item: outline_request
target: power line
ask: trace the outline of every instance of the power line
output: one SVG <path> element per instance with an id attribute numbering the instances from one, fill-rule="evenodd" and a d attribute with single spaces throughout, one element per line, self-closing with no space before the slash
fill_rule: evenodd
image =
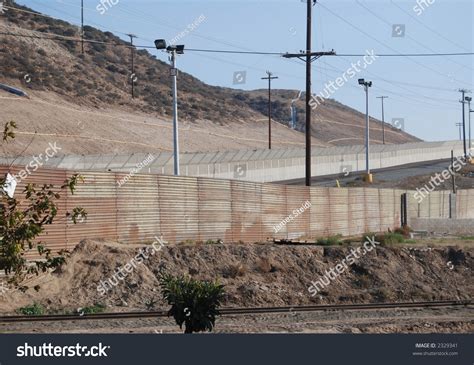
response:
<path id="1" fill-rule="evenodd" d="M 391 23 L 377 14 L 369 8 L 364 5 L 358 0 L 356 0 L 356 3 L 363 8 L 368 12 L 381 21 L 391 27 L 392 25 Z M 408 34 L 405 35 L 405 36 L 423 48 L 429 50 L 427 51 L 435 52 L 434 50 L 420 42 L 415 39 Z M 448 59 L 452 62 L 460 66 L 469 70 L 473 70 L 471 68 L 455 61 Z"/>
<path id="2" fill-rule="evenodd" d="M 396 7 L 401 11 L 420 24 L 425 28 L 429 30 L 443 39 L 463 50 L 465 51 L 469 51 L 469 49 L 446 37 L 442 34 L 440 33 L 436 30 L 428 26 L 421 21 L 416 17 L 411 14 L 398 5 L 392 0 L 390 0 L 392 4 Z"/>
<path id="3" fill-rule="evenodd" d="M 361 33 L 378 43 L 387 48 L 397 53 L 393 56 L 384 55 L 379 57 L 394 57 L 398 56 L 405 57 L 412 62 L 441 76 L 447 79 L 447 76 L 434 69 L 423 64 L 417 61 L 410 58 L 411 57 L 418 57 L 414 54 L 410 55 L 405 55 L 398 52 L 393 48 L 387 45 L 383 42 L 374 37 L 370 34 L 366 32 L 359 27 L 353 24 L 349 21 L 339 15 L 320 3 L 316 3 L 321 7 L 331 14 L 344 22 Z M 457 82 L 465 84 L 466 83 L 462 81 L 456 80 Z M 424 57 L 428 54 L 423 54 Z"/>

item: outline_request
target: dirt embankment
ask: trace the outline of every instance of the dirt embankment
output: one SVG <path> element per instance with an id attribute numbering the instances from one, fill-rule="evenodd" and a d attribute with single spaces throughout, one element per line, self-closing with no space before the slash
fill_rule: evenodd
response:
<path id="1" fill-rule="evenodd" d="M 359 259 L 341 275 L 314 297 L 309 294 L 308 287 L 341 261 L 350 253 L 351 247 L 279 246 L 270 244 L 256 245 L 235 245 L 225 244 L 189 246 L 167 246 L 141 263 L 129 273 L 123 270 L 125 278 L 105 293 L 100 293 L 97 288 L 101 281 L 117 278 L 116 271 L 124 267 L 138 254 L 141 247 L 99 242 L 83 241 L 73 252 L 67 263 L 60 271 L 34 278 L 25 285 L 29 288 L 23 291 L 9 289 L 0 296 L 0 312 L 11 312 L 20 307 L 34 303 L 42 304 L 50 312 L 68 312 L 98 303 L 107 305 L 107 310 L 145 310 L 147 302 L 156 300 L 155 309 L 167 307 L 162 300 L 157 278 L 161 269 L 177 274 L 186 274 L 199 279 L 218 280 L 225 285 L 227 293 L 224 306 L 248 307 L 257 306 L 299 305 L 314 303 L 351 303 L 397 301 L 416 301 L 436 299 L 470 298 L 474 292 L 474 282 L 472 278 L 473 260 L 473 248 L 439 247 L 430 249 L 399 247 L 379 247 Z"/>

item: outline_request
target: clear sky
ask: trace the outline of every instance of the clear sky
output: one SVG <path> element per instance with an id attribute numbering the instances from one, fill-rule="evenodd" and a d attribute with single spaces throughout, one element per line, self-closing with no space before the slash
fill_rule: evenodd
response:
<path id="1" fill-rule="evenodd" d="M 216 1 L 196 0 L 192 1 L 122 0 L 104 0 L 99 0 L 84 0 L 85 23 L 103 30 L 108 30 L 125 39 L 128 32 L 139 36 L 134 42 L 139 45 L 153 45 L 153 39 L 176 39 L 187 48 L 276 52 L 298 52 L 305 48 L 306 17 L 306 0 Z M 375 0 L 319 0 L 313 10 L 313 50 L 334 50 L 339 54 L 363 54 L 369 49 L 378 53 L 442 53 L 473 52 L 473 30 L 474 6 L 472 0 Z M 365 97 L 362 88 L 356 83 L 359 76 L 374 82 L 370 92 L 370 114 L 381 119 L 381 103 L 377 96 L 389 96 L 385 101 L 385 118 L 389 123 L 394 118 L 404 118 L 406 131 L 426 140 L 458 139 L 458 130 L 454 123 L 461 121 L 460 87 L 473 90 L 474 56 L 456 57 L 395 57 L 379 58 L 338 89 L 331 97 L 358 110 L 365 111 Z M 267 87 L 263 77 L 267 69 L 280 78 L 273 83 L 275 88 L 301 90 L 305 88 L 305 70 L 303 62 L 270 55 L 246 55 L 203 53 L 188 51 L 177 60 L 179 68 L 212 85 L 250 90 Z M 319 93 L 327 82 L 333 81 L 362 57 L 356 56 L 324 57 L 313 63 L 313 93 Z M 80 0 L 19 0 L 16 2 L 44 13 L 76 24 L 80 24 Z M 246 71 L 245 83 L 234 84 L 234 72 Z M 167 61 L 167 53 L 151 50 L 162 61 Z M 403 25 L 394 31 L 395 24 Z"/>

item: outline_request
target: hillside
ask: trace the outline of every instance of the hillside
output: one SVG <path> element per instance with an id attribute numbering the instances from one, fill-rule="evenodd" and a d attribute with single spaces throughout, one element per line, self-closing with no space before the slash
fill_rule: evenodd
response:
<path id="1" fill-rule="evenodd" d="M 85 43 L 85 53 L 81 54 L 80 43 L 70 38 L 78 39 L 79 29 L 68 23 L 43 16 L 32 14 L 32 10 L 9 2 L 18 10 L 8 9 L 0 18 L 0 32 L 18 35 L 0 35 L 0 82 L 21 88 L 29 94 L 30 99 L 19 98 L 0 90 L 0 123 L 15 119 L 20 128 L 18 144 L 8 151 L 19 155 L 27 148 L 28 154 L 42 150 L 41 138 L 48 142 L 53 135 L 63 147 L 62 153 L 117 153 L 171 149 L 171 91 L 168 65 L 158 60 L 146 50 L 135 50 L 136 98 L 131 99 L 130 56 L 129 44 L 109 32 L 103 32 L 89 26 L 85 26 L 85 38 L 94 42 Z M 201 151 L 265 147 L 267 138 L 267 98 L 265 90 L 245 91 L 208 85 L 182 71 L 179 76 L 179 109 L 182 126 L 182 151 Z M 313 144 L 321 146 L 355 144 L 363 143 L 365 123 L 364 115 L 333 100 L 329 100 L 317 109 L 313 125 Z M 275 148 L 300 147 L 304 146 L 304 136 L 299 131 L 304 130 L 304 94 L 298 104 L 298 132 L 288 128 L 290 104 L 298 92 L 289 90 L 275 90 L 273 103 Z M 415 137 L 387 126 L 386 143 L 403 143 L 417 141 Z M 381 124 L 376 120 L 372 125 L 371 135 L 374 143 L 381 143 Z"/>

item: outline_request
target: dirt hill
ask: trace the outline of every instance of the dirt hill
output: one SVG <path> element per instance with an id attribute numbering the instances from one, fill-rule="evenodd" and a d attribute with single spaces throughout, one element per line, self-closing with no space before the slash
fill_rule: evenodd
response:
<path id="1" fill-rule="evenodd" d="M 169 71 L 169 65 L 158 60 L 145 49 L 135 51 L 136 99 L 131 99 L 130 44 L 109 32 L 104 32 L 89 26 L 85 27 L 85 39 L 94 41 L 85 43 L 85 53 L 81 53 L 78 28 L 66 22 L 34 14 L 34 10 L 6 1 L 7 5 L 16 9 L 7 9 L 0 19 L 0 78 L 0 82 L 22 88 L 30 95 L 31 100 L 10 98 L 10 94 L 0 91 L 0 106 L 4 112 L 0 116 L 0 123 L 14 118 L 20 125 L 28 126 L 27 132 L 40 139 L 45 135 L 65 139 L 63 152 L 88 153 L 113 152 L 128 152 L 170 148 L 168 133 L 151 133 L 150 124 L 162 124 L 161 130 L 169 129 L 172 110 Z M 245 91 L 208 85 L 182 71 L 179 76 L 179 109 L 182 120 L 193 132 L 188 142 L 183 144 L 183 151 L 195 151 L 246 148 L 260 148 L 266 143 L 266 126 L 267 98 L 265 90 Z M 362 144 L 365 126 L 364 115 L 333 100 L 328 100 L 315 112 L 313 128 L 314 145 Z M 275 147 L 303 146 L 304 139 L 300 132 L 288 129 L 290 104 L 298 92 L 289 90 L 274 90 L 272 107 L 275 123 Z M 387 126 L 386 139 L 388 143 L 404 143 L 419 140 L 403 132 Z M 298 131 L 304 130 L 304 94 L 298 104 Z M 374 120 L 371 131 L 374 143 L 381 143 L 381 124 Z M 125 120 L 138 119 L 138 125 L 117 125 L 110 121 L 110 114 Z M 29 144 L 29 139 L 21 140 L 20 151 Z M 196 138 L 208 132 L 211 138 Z M 77 130 L 77 124 L 90 124 Z M 81 131 L 90 131 L 85 137 Z M 96 114 L 91 122 L 91 113 Z M 74 148 L 79 143 L 80 149 Z"/>
<path id="2" fill-rule="evenodd" d="M 473 290 L 474 283 L 469 273 L 473 268 L 472 247 L 467 244 L 462 248 L 458 246 L 446 247 L 435 245 L 408 247 L 378 247 L 349 266 L 348 270 L 313 298 L 307 290 L 312 281 L 317 281 L 349 254 L 351 247 L 291 246 L 279 246 L 271 244 L 212 244 L 166 245 L 134 269 L 119 281 L 116 272 L 134 258 L 145 246 L 122 245 L 111 242 L 82 241 L 74 250 L 66 265 L 55 273 L 45 274 L 25 283 L 23 292 L 12 288 L 4 297 L 0 296 L 0 313 L 10 312 L 22 306 L 37 302 L 52 311 L 71 311 L 98 303 L 105 305 L 111 310 L 145 310 L 147 301 L 156 300 L 156 309 L 167 307 L 161 299 L 158 278 L 160 270 L 178 274 L 185 274 L 201 280 L 218 280 L 225 285 L 227 294 L 223 306 L 228 307 L 243 307 L 345 303 L 361 303 L 463 299 L 468 299 Z M 115 286 L 108 285 L 106 294 L 96 289 L 101 283 L 113 279 Z M 454 266 L 451 271 L 446 262 L 452 262 Z"/>

